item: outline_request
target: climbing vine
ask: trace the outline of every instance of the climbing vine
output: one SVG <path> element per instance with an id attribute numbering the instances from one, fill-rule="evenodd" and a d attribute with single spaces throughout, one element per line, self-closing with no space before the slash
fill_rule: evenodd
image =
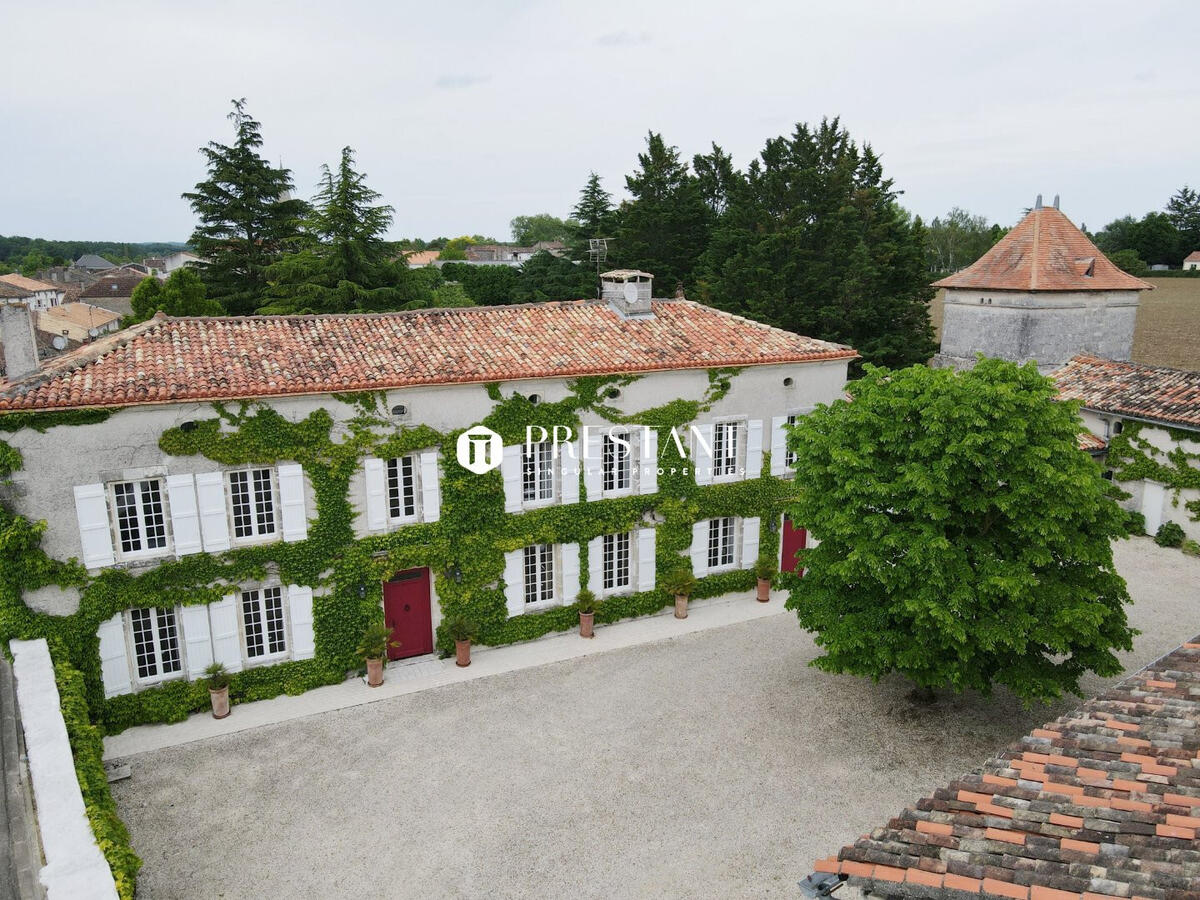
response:
<path id="1" fill-rule="evenodd" d="M 1114 479 L 1121 482 L 1151 480 L 1163 484 L 1172 490 L 1174 505 L 1178 506 L 1183 490 L 1200 490 L 1200 469 L 1195 464 L 1200 458 L 1200 452 L 1190 452 L 1184 448 L 1184 442 L 1197 443 L 1195 433 L 1172 428 L 1162 428 L 1177 444 L 1172 450 L 1165 451 L 1157 447 L 1142 434 L 1143 424 L 1135 422 L 1126 422 L 1121 433 L 1113 436 L 1110 441 L 1107 460 L 1113 471 Z M 1200 498 L 1183 503 L 1193 520 L 1200 521 Z"/>

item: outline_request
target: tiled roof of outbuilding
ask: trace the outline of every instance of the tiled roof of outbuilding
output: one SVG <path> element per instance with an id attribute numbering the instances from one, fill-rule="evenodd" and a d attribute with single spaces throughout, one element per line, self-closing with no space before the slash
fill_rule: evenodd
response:
<path id="1" fill-rule="evenodd" d="M 1200 250 L 1195 250 L 1186 256 L 1184 262 L 1200 262 Z"/>
<path id="2" fill-rule="evenodd" d="M 1200 372 L 1187 371 L 1080 355 L 1052 374 L 1062 398 L 1081 400 L 1086 408 L 1163 423 L 1172 426 L 1200 430 Z"/>
<path id="3" fill-rule="evenodd" d="M 24 299 L 34 296 L 32 292 L 4 280 L 0 280 L 0 298 L 7 299 Z"/>
<path id="4" fill-rule="evenodd" d="M 855 885 L 875 895 L 926 898 L 985 897 L 1025 900 L 1104 900 L 1139 897 L 1160 900 L 1196 900 L 1200 895 L 1200 640 L 1199 636 L 1078 709 L 1031 733 L 985 764 L 980 772 L 966 775 L 906 810 L 882 828 L 817 864 L 818 871 L 842 872 Z"/>
<path id="5" fill-rule="evenodd" d="M 1090 432 L 1084 431 L 1079 434 L 1078 439 L 1078 445 L 1081 450 L 1091 453 L 1103 451 L 1107 448 L 1107 444 L 1105 440 Z"/>
<path id="6" fill-rule="evenodd" d="M 993 290 L 1042 291 L 1147 290 L 1153 286 L 1119 269 L 1057 208 L 1043 207 L 1033 209 L 986 254 L 966 269 L 933 283 L 934 287 Z"/>
<path id="7" fill-rule="evenodd" d="M 654 300 L 653 317 L 624 319 L 602 302 L 591 300 L 495 307 L 478 307 L 357 315 L 155 319 L 99 340 L 15 383 L 0 382 L 0 410 L 101 406 L 388 389 L 411 386 L 502 381 L 519 379 L 854 359 L 858 355 L 850 348 L 786 332 L 685 300 Z"/>
<path id="8" fill-rule="evenodd" d="M 106 275 L 82 291 L 80 295 L 80 299 L 121 298 L 129 298 L 137 286 L 150 275 L 122 270 L 123 274 Z"/>
<path id="9" fill-rule="evenodd" d="M 31 292 L 48 291 L 60 291 L 62 288 L 57 285 L 26 277 L 18 273 L 9 273 L 0 276 L 0 280 L 14 286 Z"/>

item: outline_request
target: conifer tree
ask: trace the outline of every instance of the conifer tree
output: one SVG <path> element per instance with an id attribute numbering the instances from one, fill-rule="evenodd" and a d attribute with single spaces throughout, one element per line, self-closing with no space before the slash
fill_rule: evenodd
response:
<path id="1" fill-rule="evenodd" d="M 617 216 L 612 203 L 611 195 L 603 189 L 600 177 L 593 170 L 580 193 L 579 200 L 572 210 L 571 221 L 576 222 L 571 242 L 571 253 L 577 259 L 586 259 L 589 248 L 589 240 L 596 238 L 613 238 L 617 223 Z"/>
<path id="2" fill-rule="evenodd" d="M 306 204 L 291 197 L 292 181 L 290 170 L 273 166 L 258 153 L 262 144 L 261 125 L 247 113 L 244 99 L 235 100 L 229 118 L 236 130 L 233 145 L 212 142 L 200 150 L 207 162 L 208 178 L 196 185 L 194 191 L 183 194 L 200 220 L 188 243 L 203 260 L 201 272 L 209 298 L 220 301 L 231 314 L 249 314 L 259 306 L 267 290 L 267 268 L 296 244 Z"/>

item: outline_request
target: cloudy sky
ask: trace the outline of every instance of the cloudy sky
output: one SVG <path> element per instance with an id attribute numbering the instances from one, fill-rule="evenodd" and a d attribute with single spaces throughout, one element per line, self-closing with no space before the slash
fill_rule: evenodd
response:
<path id="1" fill-rule="evenodd" d="M 1194 2 L 1105 2 L 926 0 L 607 2 L 365 2 L 207 2 L 203 4 L 42 0 L 4 8 L 5 51 L 0 56 L 0 233 L 69 239 L 186 240 L 193 225 L 192 213 L 179 196 L 205 174 L 197 148 L 210 139 L 229 140 L 228 100 L 243 96 L 264 127 L 265 152 L 293 170 L 300 194 L 310 195 L 320 166 L 350 144 L 373 185 L 396 209 L 393 237 L 485 233 L 504 240 L 513 215 L 543 211 L 566 215 L 591 169 L 619 196 L 648 129 L 659 131 L 688 156 L 718 142 L 744 166 L 770 137 L 790 131 L 794 123 L 837 114 L 853 135 L 874 145 L 909 208 L 929 219 L 957 204 L 1007 225 L 1040 193 L 1061 193 L 1064 212 L 1093 229 L 1119 215 L 1157 209 L 1184 182 L 1200 188 L 1200 70 Z"/>

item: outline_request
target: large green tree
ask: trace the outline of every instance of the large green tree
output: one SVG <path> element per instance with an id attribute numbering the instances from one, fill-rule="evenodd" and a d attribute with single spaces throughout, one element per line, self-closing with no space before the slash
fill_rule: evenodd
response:
<path id="1" fill-rule="evenodd" d="M 579 223 L 558 218 L 549 213 L 516 216 L 511 220 L 510 225 L 513 241 L 520 245 L 530 245 L 544 241 L 548 242 L 557 241 L 565 242 L 572 236 Z"/>
<path id="2" fill-rule="evenodd" d="M 813 663 L 824 670 L 879 678 L 898 671 L 924 689 L 987 690 L 1001 683 L 1023 698 L 1053 698 L 1065 690 L 1078 693 L 1080 676 L 1089 670 L 1106 677 L 1122 670 L 1113 650 L 1129 650 L 1132 635 L 1123 606 L 1131 600 L 1113 562 L 1111 539 L 1125 535 L 1124 519 L 1097 464 L 1075 443 L 1082 426 L 1075 403 L 1057 402 L 1054 383 L 1029 366 L 986 358 L 966 373 L 916 366 L 896 372 L 868 366 L 864 377 L 849 384 L 850 402 L 840 400 L 803 418 L 790 435 L 799 497 L 788 513 L 821 541 L 802 553 L 805 576 L 784 575 L 790 594 L 788 604 L 825 653 Z"/>
<path id="3" fill-rule="evenodd" d="M 1166 207 L 1167 214 L 1180 236 L 1181 250 L 1183 256 L 1200 249 L 1200 193 L 1185 185 L 1170 198 Z"/>
<path id="4" fill-rule="evenodd" d="M 594 271 L 585 263 L 581 264 L 543 251 L 536 254 L 520 267 L 518 280 L 510 295 L 513 303 L 574 300 L 595 297 L 597 292 L 597 281 Z"/>
<path id="5" fill-rule="evenodd" d="M 589 259 L 590 240 L 600 238 L 612 238 L 616 230 L 618 217 L 612 202 L 611 194 L 603 189 L 602 180 L 598 174 L 593 171 L 581 191 L 578 201 L 572 210 L 572 219 L 576 224 L 570 243 L 572 255 L 577 259 Z"/>
<path id="6" fill-rule="evenodd" d="M 927 255 L 929 271 L 937 273 L 951 273 L 971 265 L 986 253 L 1007 232 L 998 225 L 989 226 L 985 217 L 972 214 L 961 208 L 955 207 L 944 217 L 935 217 L 927 226 Z"/>
<path id="7" fill-rule="evenodd" d="M 507 265 L 491 264 L 474 265 L 469 263 L 451 261 L 442 266 L 441 272 L 445 279 L 460 283 L 473 304 L 487 306 L 506 305 L 512 303 L 514 294 L 520 281 L 520 273 L 518 269 Z"/>
<path id="8" fill-rule="evenodd" d="M 702 267 L 700 300 L 790 331 L 854 346 L 867 362 L 897 366 L 926 361 L 937 350 L 927 309 L 934 292 L 928 285 L 925 255 L 925 228 L 898 205 L 892 181 L 884 177 L 879 160 L 868 146 L 859 147 L 834 118 L 812 128 L 800 123 L 791 136 L 771 139 L 747 171 L 744 182 L 735 182 L 727 208 L 715 227 Z"/>
<path id="9" fill-rule="evenodd" d="M 393 207 L 379 203 L 380 195 L 366 184 L 366 175 L 354 168 L 354 150 L 345 146 L 335 171 L 323 165 L 320 186 L 305 224 L 306 242 L 301 251 L 286 255 L 268 269 L 271 279 L 270 300 L 261 311 L 275 313 L 336 313 L 367 310 L 388 310 L 427 305 L 431 298 L 424 285 L 412 276 L 405 262 L 395 260 L 395 248 L 383 238 L 392 221 Z"/>
<path id="10" fill-rule="evenodd" d="M 290 170 L 272 165 L 258 153 L 262 145 L 261 126 L 245 109 L 245 99 L 235 100 L 230 115 L 236 134 L 231 146 L 212 141 L 200 151 L 207 161 L 207 179 L 197 184 L 194 191 L 183 194 L 200 220 L 188 243 L 203 260 L 201 274 L 211 298 L 219 300 L 231 314 L 250 314 L 262 304 L 268 288 L 268 268 L 287 251 L 298 246 L 306 203 L 290 197 L 293 185 Z"/>
<path id="11" fill-rule="evenodd" d="M 164 282 L 155 277 L 146 277 L 133 289 L 131 300 L 134 322 L 147 320 L 160 311 L 170 316 L 222 316 L 225 311 L 220 302 L 207 297 L 205 285 L 195 268 L 187 266 L 175 269 Z"/>

